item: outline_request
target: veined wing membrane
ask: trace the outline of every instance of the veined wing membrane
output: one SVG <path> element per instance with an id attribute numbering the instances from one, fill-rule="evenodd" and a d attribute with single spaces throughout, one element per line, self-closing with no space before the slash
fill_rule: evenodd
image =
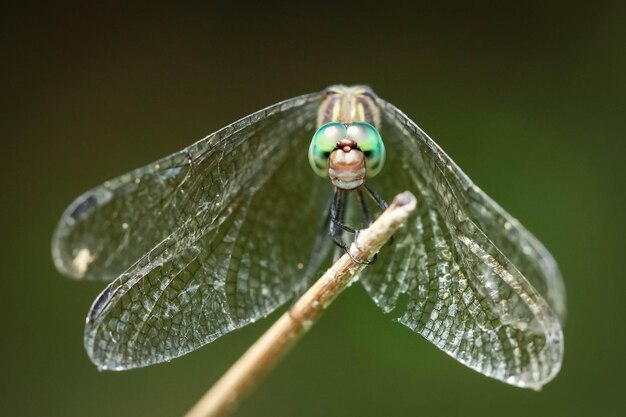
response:
<path id="1" fill-rule="evenodd" d="M 305 149 L 313 132 L 316 107 L 305 102 L 287 114 L 266 115 L 255 125 L 254 133 L 219 143 L 223 150 L 208 174 L 215 171 L 227 172 L 231 181 L 221 176 L 212 178 L 212 182 L 203 184 L 199 174 L 206 169 L 200 162 L 192 162 L 192 171 L 177 186 L 174 193 L 183 192 L 188 199 L 195 201 L 219 193 L 223 198 L 214 203 L 195 204 L 194 211 L 179 222 L 173 230 L 105 289 L 91 307 L 85 332 L 85 346 L 93 362 L 103 369 L 128 369 L 165 361 L 183 355 L 229 332 L 268 314 L 291 297 L 317 269 L 318 265 L 308 265 L 313 243 L 323 221 L 318 210 L 328 200 L 329 186 L 300 168 L 307 165 Z M 278 199 L 286 199 L 291 204 L 279 204 Z M 296 235 L 303 244 L 293 245 Z M 184 201 L 182 195 L 171 207 Z"/>
<path id="2" fill-rule="evenodd" d="M 385 175 L 376 178 L 375 187 L 380 190 L 407 189 L 415 193 L 419 202 L 418 214 L 410 218 L 405 228 L 396 234 L 395 243 L 381 252 L 379 261 L 362 273 L 361 280 L 372 297 L 384 311 L 393 312 L 398 321 L 422 335 L 460 362 L 486 375 L 517 386 L 539 388 L 557 374 L 562 359 L 563 341 L 559 321 L 549 305 L 509 259 L 494 244 L 491 235 L 505 231 L 504 223 L 499 230 L 471 210 L 465 195 L 473 185 L 465 175 L 458 177 L 454 164 L 417 126 L 391 105 L 381 101 L 383 112 L 383 137 L 390 146 L 403 152 L 389 152 Z M 560 277 L 534 276 L 537 281 L 546 283 L 544 288 Z"/>
<path id="3" fill-rule="evenodd" d="M 419 139 L 413 139 L 429 156 L 423 160 L 422 167 L 442 179 L 441 184 L 446 184 L 453 197 L 458 203 L 464 215 L 468 216 L 494 244 L 515 266 L 539 293 L 543 296 L 558 315 L 562 323 L 565 321 L 566 311 L 565 289 L 561 274 L 553 257 L 542 244 L 521 224 L 474 184 L 471 180 L 441 148 L 433 141 L 412 121 L 392 104 L 379 100 L 388 123 L 399 127 L 406 136 Z"/>
<path id="4" fill-rule="evenodd" d="M 81 195 L 65 211 L 54 233 L 52 244 L 53 259 L 58 270 L 71 277 L 90 280 L 111 280 L 117 277 L 127 268 L 174 231 L 202 211 L 210 213 L 209 217 L 217 217 L 224 206 L 228 205 L 250 176 L 263 175 L 264 163 L 291 133 L 300 129 L 314 116 L 322 95 L 316 93 L 287 100 L 252 114 L 214 133 L 181 151 L 153 163 L 111 180 Z M 262 130 L 271 133 L 262 140 L 250 140 Z"/>
<path id="5" fill-rule="evenodd" d="M 306 154 L 300 151 L 313 132 L 307 129 L 285 141 L 283 157 L 274 164 L 265 166 L 273 172 L 241 189 L 228 207 L 224 208 L 213 222 L 209 212 L 201 212 L 169 236 L 112 283 L 95 303 L 86 327 L 85 343 L 88 354 L 99 367 L 110 369 L 127 369 L 165 361 L 183 355 L 231 331 L 268 314 L 291 297 L 312 276 L 305 276 L 306 272 L 316 273 L 319 265 L 308 265 L 313 243 L 322 223 L 318 208 L 328 200 L 329 184 L 319 181 L 307 171 L 299 169 L 306 162 Z M 288 199 L 291 204 L 276 204 L 282 198 Z M 294 245 L 296 238 L 301 244 Z"/>

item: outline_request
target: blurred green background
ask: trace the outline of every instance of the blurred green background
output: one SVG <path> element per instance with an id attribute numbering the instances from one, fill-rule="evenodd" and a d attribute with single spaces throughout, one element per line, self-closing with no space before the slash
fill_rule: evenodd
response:
<path id="1" fill-rule="evenodd" d="M 277 101 L 336 83 L 367 83 L 419 123 L 478 184 L 537 235 L 553 253 L 561 266 L 568 292 L 565 361 L 560 375 L 540 392 L 517 389 L 482 376 L 462 366 L 417 335 L 384 317 L 358 284 L 345 293 L 261 387 L 241 405 L 238 416 L 526 415 L 624 415 L 623 396 L 625 365 L 624 182 L 626 37 L 624 31 L 625 10 L 618 2 L 575 5 L 571 2 L 504 5 L 405 5 L 386 2 L 370 6 L 275 5 L 179 7 L 148 4 L 122 10 L 114 5 L 63 7 L 16 6 L 4 9 L 1 19 L 2 75 L 1 125 L 2 131 L 1 197 L 2 227 L 0 291 L 1 353 L 0 411 L 6 416 L 173 416 L 183 414 L 278 315 L 236 332 L 171 363 L 122 373 L 98 372 L 83 351 L 82 336 L 86 311 L 104 284 L 75 283 L 63 278 L 52 267 L 49 244 L 52 231 L 65 206 L 86 189 L 179 149 L 234 120 Z"/>

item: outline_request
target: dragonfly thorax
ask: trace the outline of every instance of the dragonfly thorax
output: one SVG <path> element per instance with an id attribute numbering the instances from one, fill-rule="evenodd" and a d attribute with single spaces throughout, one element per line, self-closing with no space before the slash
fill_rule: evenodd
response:
<path id="1" fill-rule="evenodd" d="M 335 85 L 325 89 L 323 101 L 318 111 L 317 126 L 320 127 L 325 124 L 332 121 L 339 121 L 345 123 L 364 121 L 369 123 L 378 128 L 380 124 L 380 111 L 376 101 L 376 95 L 369 87 L 361 85 L 351 86 L 339 85 Z"/>

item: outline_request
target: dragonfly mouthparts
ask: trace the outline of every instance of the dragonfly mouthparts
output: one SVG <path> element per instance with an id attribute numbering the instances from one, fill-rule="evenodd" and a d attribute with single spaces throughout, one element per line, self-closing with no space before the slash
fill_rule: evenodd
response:
<path id="1" fill-rule="evenodd" d="M 348 138 L 344 138 L 338 142 L 335 149 L 338 150 L 340 149 L 347 153 L 348 152 L 349 152 L 353 149 L 358 149 L 358 146 L 355 141 Z"/>

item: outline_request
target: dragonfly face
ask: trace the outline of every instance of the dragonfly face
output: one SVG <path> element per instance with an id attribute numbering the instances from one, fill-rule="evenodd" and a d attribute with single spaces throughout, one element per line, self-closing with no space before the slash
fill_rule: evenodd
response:
<path id="1" fill-rule="evenodd" d="M 418 211 L 395 236 L 395 244 L 385 248 L 376 264 L 364 269 L 358 278 L 374 301 L 383 310 L 457 360 L 482 374 L 521 387 L 539 388 L 557 375 L 564 355 L 561 322 L 565 316 L 565 292 L 560 272 L 550 253 L 528 230 L 477 187 L 449 156 L 406 115 L 365 87 L 333 86 L 323 91 L 290 99 L 258 111 L 165 158 L 108 181 L 79 196 L 63 213 L 52 239 L 52 256 L 60 272 L 77 279 L 111 281 L 93 304 L 87 318 L 84 343 L 91 360 L 101 369 L 128 369 L 172 360 L 269 314 L 297 294 L 323 270 L 333 247 L 326 230 L 336 237 L 346 231 L 343 221 L 346 195 L 356 195 L 366 216 L 363 192 L 369 192 L 382 207 L 384 201 L 370 190 L 368 181 L 390 196 L 409 189 L 418 199 Z M 332 181 L 335 191 L 325 229 L 323 211 L 332 189 L 307 169 L 306 145 L 310 143 L 308 161 L 315 173 Z"/>
<path id="2" fill-rule="evenodd" d="M 322 177 L 329 177 L 334 186 L 344 190 L 353 190 L 363 185 L 366 175 L 371 178 L 377 175 L 383 168 L 385 157 L 385 148 L 379 133 L 371 124 L 362 121 L 353 123 L 331 122 L 327 123 L 320 127 L 314 135 L 309 148 L 309 161 L 315 173 Z"/>

